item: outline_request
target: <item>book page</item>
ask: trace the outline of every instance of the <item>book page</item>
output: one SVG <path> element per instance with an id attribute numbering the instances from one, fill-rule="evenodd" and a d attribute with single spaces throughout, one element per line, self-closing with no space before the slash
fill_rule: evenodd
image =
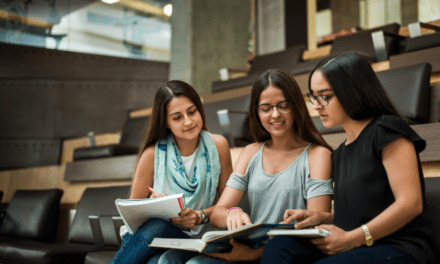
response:
<path id="1" fill-rule="evenodd" d="M 173 217 L 177 217 L 178 215 L 185 207 L 183 194 L 176 194 L 163 197 L 146 199 L 138 199 L 134 200 L 128 199 L 117 199 L 115 202 L 118 210 L 130 234 L 132 234 L 146 221 L 153 218 L 159 218 L 167 221 Z"/>
<path id="2" fill-rule="evenodd" d="M 231 230 L 217 231 L 211 231 L 207 232 L 202 236 L 202 240 L 206 242 L 215 238 L 229 234 L 238 232 L 241 230 L 251 228 L 249 227 L 254 226 L 254 224 L 250 225 L 244 225 L 235 229 Z"/>

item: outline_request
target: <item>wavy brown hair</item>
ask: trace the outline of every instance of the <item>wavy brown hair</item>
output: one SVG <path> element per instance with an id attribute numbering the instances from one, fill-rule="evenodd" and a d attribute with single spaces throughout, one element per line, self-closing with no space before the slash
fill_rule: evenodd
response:
<path id="1" fill-rule="evenodd" d="M 282 90 L 287 102 L 288 102 L 292 105 L 292 109 L 290 113 L 294 121 L 293 128 L 293 133 L 304 141 L 321 145 L 333 151 L 332 147 L 325 141 L 314 124 L 311 118 L 305 103 L 305 100 L 297 83 L 292 76 L 282 70 L 272 69 L 261 74 L 252 87 L 250 111 L 250 126 L 252 135 L 255 141 L 259 142 L 271 139 L 271 135 L 263 126 L 259 117 L 257 110 L 260 93 L 269 86 L 274 86 Z"/>

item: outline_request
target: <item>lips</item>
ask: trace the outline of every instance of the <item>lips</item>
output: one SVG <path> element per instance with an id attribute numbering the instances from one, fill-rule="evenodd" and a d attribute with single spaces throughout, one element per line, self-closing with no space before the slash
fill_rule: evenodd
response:
<path id="1" fill-rule="evenodd" d="M 273 127 L 277 128 L 281 126 L 280 125 L 284 124 L 284 120 L 283 122 L 274 122 L 270 123 Z"/>
<path id="2" fill-rule="evenodd" d="M 193 129 L 197 127 L 195 126 L 189 129 L 183 131 L 185 132 L 189 132 L 193 130 Z"/>

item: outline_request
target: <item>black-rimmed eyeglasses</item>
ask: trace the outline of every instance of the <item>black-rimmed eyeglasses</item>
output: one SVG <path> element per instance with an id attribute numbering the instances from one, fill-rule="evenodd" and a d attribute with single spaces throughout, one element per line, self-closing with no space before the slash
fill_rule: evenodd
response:
<path id="1" fill-rule="evenodd" d="M 314 105 L 315 105 L 315 102 L 319 102 L 317 103 L 322 106 L 327 106 L 329 103 L 329 99 L 335 94 L 325 95 L 320 95 L 314 96 L 313 94 L 309 93 L 307 93 L 308 98 L 310 102 Z"/>

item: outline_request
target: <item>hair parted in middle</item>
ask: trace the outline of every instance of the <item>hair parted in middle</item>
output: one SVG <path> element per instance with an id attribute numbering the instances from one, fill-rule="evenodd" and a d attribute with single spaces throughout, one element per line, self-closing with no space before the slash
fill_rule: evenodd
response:
<path id="1" fill-rule="evenodd" d="M 306 106 L 305 100 L 297 83 L 292 76 L 282 70 L 270 69 L 261 74 L 252 87 L 250 111 L 250 127 L 252 135 L 255 141 L 259 142 L 271 139 L 271 135 L 263 126 L 259 117 L 257 110 L 260 95 L 263 90 L 270 86 L 276 87 L 282 90 L 285 97 L 286 101 L 290 103 L 292 107 L 290 114 L 294 121 L 292 129 L 294 135 L 307 142 L 319 144 L 327 148 L 332 151 L 331 146 L 327 144 L 313 122 Z"/>
<path id="2" fill-rule="evenodd" d="M 379 116 L 383 114 L 401 116 L 397 111 L 391 101 L 388 97 L 379 80 L 368 61 L 359 55 L 351 53 L 329 56 L 321 61 L 310 74 L 309 78 L 308 87 L 311 94 L 311 77 L 315 71 L 320 71 L 330 85 L 338 99 L 342 107 L 351 119 L 359 121 Z"/>
<path id="3" fill-rule="evenodd" d="M 172 99 L 176 97 L 185 96 L 193 102 L 202 117 L 203 125 L 202 129 L 207 130 L 204 109 L 199 95 L 192 86 L 182 81 L 174 80 L 167 82 L 165 86 L 160 87 L 157 91 L 154 99 L 152 112 L 147 132 L 144 136 L 140 149 L 139 156 L 148 147 L 156 143 L 160 139 L 172 132 L 167 128 L 167 106 Z"/>

